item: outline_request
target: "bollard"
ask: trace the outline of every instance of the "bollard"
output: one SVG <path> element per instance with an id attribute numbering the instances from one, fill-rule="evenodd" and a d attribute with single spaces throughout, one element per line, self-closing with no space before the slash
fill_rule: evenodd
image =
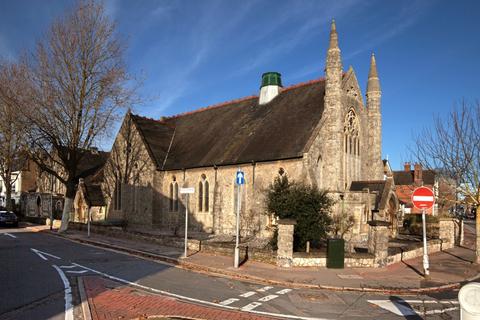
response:
<path id="1" fill-rule="evenodd" d="M 480 319 L 480 283 L 472 282 L 462 287 L 459 292 L 458 297 L 459 302 L 460 306 L 460 320 L 475 320 Z"/>

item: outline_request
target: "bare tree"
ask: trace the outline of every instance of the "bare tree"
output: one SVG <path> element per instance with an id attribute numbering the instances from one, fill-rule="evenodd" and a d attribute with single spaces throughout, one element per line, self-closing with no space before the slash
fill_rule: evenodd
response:
<path id="1" fill-rule="evenodd" d="M 25 73 L 25 67 L 21 64 L 3 63 L 0 67 L 0 163 L 0 175 L 5 186 L 5 199 L 7 210 L 13 210 L 11 198 L 12 192 L 12 188 L 19 175 L 13 172 L 21 170 L 27 159 L 25 152 L 25 136 L 24 131 L 18 118 L 22 116 L 19 109 L 21 100 L 18 95 L 22 93 L 24 86 L 23 77 Z"/>
<path id="2" fill-rule="evenodd" d="M 123 59 L 124 48 L 115 34 L 115 25 L 105 14 L 103 6 L 93 1 L 82 1 L 70 12 L 53 23 L 45 39 L 37 44 L 29 70 L 30 98 L 29 105 L 25 108 L 25 115 L 29 123 L 28 134 L 31 151 L 30 155 L 42 171 L 52 175 L 65 185 L 65 202 L 60 232 L 67 229 L 78 177 L 79 164 L 88 149 L 106 135 L 119 114 L 119 110 L 131 103 L 133 90 Z"/>
<path id="3" fill-rule="evenodd" d="M 435 117 L 433 128 L 427 128 L 417 137 L 416 142 L 415 154 L 417 159 L 427 168 L 436 170 L 438 174 L 454 182 L 458 193 L 462 202 L 476 207 L 477 211 L 480 204 L 480 103 L 478 102 L 471 104 L 464 102 L 459 106 L 454 107 L 446 118 Z M 476 262 L 480 264 L 480 217 L 477 213 L 476 224 Z"/>

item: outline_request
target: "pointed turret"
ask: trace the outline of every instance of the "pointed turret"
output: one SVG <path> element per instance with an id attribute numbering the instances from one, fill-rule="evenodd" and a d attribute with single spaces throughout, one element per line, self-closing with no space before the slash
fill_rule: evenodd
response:
<path id="1" fill-rule="evenodd" d="M 343 145 L 338 141 L 343 141 L 343 131 L 344 109 L 342 103 L 342 79 L 343 71 L 337 31 L 335 21 L 332 19 L 329 43 L 329 47 L 327 51 L 325 74 L 325 86 L 324 109 L 325 129 L 327 133 L 324 153 L 330 155 L 325 158 L 323 167 L 326 168 L 323 174 L 324 183 L 323 187 L 333 191 L 344 190 L 345 186 L 343 179 L 343 168 L 337 164 L 343 163 Z"/>
<path id="2" fill-rule="evenodd" d="M 338 69 L 334 71 L 342 73 L 342 64 L 340 50 L 338 43 L 338 36 L 336 28 L 335 20 L 332 20 L 331 27 L 330 35 L 329 46 L 327 53 L 326 70 L 328 73 L 328 69 L 333 69 L 331 68 Z"/>
<path id="3" fill-rule="evenodd" d="M 367 97 L 369 93 L 376 92 L 381 92 L 380 84 L 378 76 L 376 64 L 375 55 L 372 53 L 371 57 L 370 68 L 368 79 L 367 88 Z"/>
<path id="4" fill-rule="evenodd" d="M 381 132 L 382 128 L 381 109 L 381 92 L 380 83 L 377 70 L 375 56 L 372 52 L 370 63 L 370 68 L 367 86 L 366 98 L 368 117 L 368 125 L 369 129 L 368 133 L 369 143 L 370 147 L 368 151 L 369 160 L 368 163 L 375 164 L 370 166 L 369 179 L 377 180 L 381 180 L 383 176 L 383 169 L 380 171 L 382 161 L 381 154 Z"/>

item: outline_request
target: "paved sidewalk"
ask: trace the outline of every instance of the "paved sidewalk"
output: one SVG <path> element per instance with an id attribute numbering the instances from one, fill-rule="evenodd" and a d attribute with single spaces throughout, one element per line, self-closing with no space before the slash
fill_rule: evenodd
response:
<path id="1" fill-rule="evenodd" d="M 174 298 L 154 294 L 134 288 L 103 278 L 96 276 L 85 276 L 83 281 L 90 309 L 92 320 L 129 319 L 145 319 L 149 318 L 158 319 L 202 319 L 223 320 L 227 319 L 238 320 L 271 320 L 275 318 L 256 315 L 238 311 L 221 309 L 202 306 L 191 303 L 186 303 Z"/>
<path id="2" fill-rule="evenodd" d="M 71 230 L 61 236 L 72 240 L 117 250 L 165 262 L 188 270 L 253 282 L 280 285 L 290 287 L 375 292 L 408 293 L 417 293 L 450 289 L 459 287 L 461 282 L 470 281 L 478 277 L 480 272 L 480 266 L 474 263 L 473 234 L 466 234 L 466 243 L 464 247 L 458 247 L 430 255 L 430 277 L 427 281 L 423 276 L 422 257 L 417 258 L 391 265 L 385 268 L 360 268 L 328 269 L 323 267 L 293 268 L 281 268 L 274 265 L 252 261 L 248 261 L 238 269 L 233 268 L 233 257 L 209 254 L 198 252 L 191 252 L 187 259 L 182 259 L 183 250 L 179 248 L 161 246 L 157 244 L 117 238 L 93 234 L 88 239 L 85 232 Z M 59 235 L 54 230 L 52 234 Z"/>

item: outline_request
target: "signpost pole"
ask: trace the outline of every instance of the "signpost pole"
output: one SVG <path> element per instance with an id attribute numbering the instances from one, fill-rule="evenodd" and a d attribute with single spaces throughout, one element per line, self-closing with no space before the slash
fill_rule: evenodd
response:
<path id="1" fill-rule="evenodd" d="M 433 191 L 429 188 L 422 186 L 414 190 L 412 194 L 412 202 L 415 208 L 422 210 L 422 216 L 423 238 L 423 260 L 424 276 L 427 277 L 429 276 L 429 266 L 427 244 L 426 233 L 426 210 L 432 208 L 435 204 L 435 195 Z"/>
<path id="2" fill-rule="evenodd" d="M 184 254 L 184 258 L 187 258 L 188 242 L 187 231 L 188 233 L 188 205 L 189 195 L 187 192 L 186 196 L 185 211 L 185 237 Z"/>
<path id="3" fill-rule="evenodd" d="M 425 209 L 423 209 L 422 212 L 423 235 L 423 264 L 424 272 L 425 276 L 429 276 L 429 264 L 427 247 L 426 230 L 426 220 Z"/>
<path id="4" fill-rule="evenodd" d="M 87 213 L 88 217 L 87 223 L 88 221 L 87 228 L 87 235 L 88 239 L 90 236 L 90 232 L 91 216 L 91 210 L 89 205 Z"/>
<path id="5" fill-rule="evenodd" d="M 240 216 L 241 196 L 241 189 L 242 185 L 238 183 L 237 194 L 237 203 L 236 224 L 236 237 L 235 252 L 234 263 L 234 267 L 237 268 L 239 267 L 239 241 L 240 221 Z"/>

